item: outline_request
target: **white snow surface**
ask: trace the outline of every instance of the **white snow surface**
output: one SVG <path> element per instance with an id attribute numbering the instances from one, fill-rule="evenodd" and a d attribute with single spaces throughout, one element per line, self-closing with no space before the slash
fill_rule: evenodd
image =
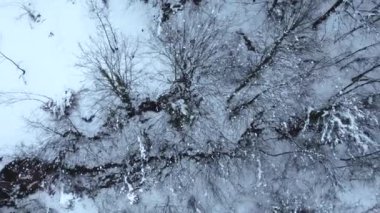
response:
<path id="1" fill-rule="evenodd" d="M 95 30 L 93 21 L 88 16 L 85 1 L 79 1 L 74 4 L 69 1 L 62 0 L 58 1 L 1 1 L 0 6 L 0 45 L 0 51 L 5 54 L 27 71 L 24 77 L 25 81 L 19 79 L 20 71 L 12 64 L 8 61 L 1 59 L 0 64 L 1 75 L 0 82 L 0 92 L 23 92 L 41 94 L 54 98 L 63 96 L 68 88 L 75 89 L 79 89 L 82 78 L 82 74 L 75 65 L 77 59 L 78 47 L 78 43 L 85 41 L 91 33 Z M 16 146 L 22 143 L 27 144 L 31 144 L 35 142 L 33 132 L 27 131 L 24 118 L 28 118 L 39 107 L 41 103 L 33 101 L 27 101 L 20 103 L 8 106 L 0 105 L 0 134 L 2 137 L 0 144 L 0 154 L 8 153 Z M 22 8 L 24 4 L 41 14 L 41 21 L 38 23 L 33 23 Z"/>
<path id="2" fill-rule="evenodd" d="M 11 62 L 1 58 L 0 63 L 1 76 L 0 81 L 0 101 L 9 98 L 7 93 L 12 92 L 18 93 L 22 92 L 48 96 L 56 100 L 61 100 L 68 89 L 79 90 L 84 79 L 83 71 L 76 65 L 80 53 L 79 44 L 89 42 L 89 35 L 96 35 L 96 21 L 90 14 L 87 1 L 77 1 L 59 0 L 55 1 L 23 0 L 18 1 L 8 0 L 2 0 L 0 4 L 0 51 L 16 62 L 20 67 L 26 70 L 26 75 L 21 77 L 21 72 Z M 25 119 L 34 118 L 41 105 L 39 101 L 26 100 L 12 105 L 0 104 L 0 134 L 2 139 L 0 143 L 0 155 L 9 154 L 13 152 L 15 148 L 21 145 L 30 145 L 36 143 L 37 133 L 26 125 Z M 110 20 L 116 29 L 124 34 L 129 40 L 142 42 L 148 38 L 148 30 L 151 23 L 149 17 L 153 17 L 153 12 L 148 10 L 146 5 L 141 2 L 127 4 L 123 1 L 113 1 L 109 8 Z M 23 8 L 25 6 L 41 16 L 39 23 L 33 22 Z M 147 15 L 147 11 L 152 12 L 152 16 Z M 32 95 L 24 95 L 26 99 Z"/>

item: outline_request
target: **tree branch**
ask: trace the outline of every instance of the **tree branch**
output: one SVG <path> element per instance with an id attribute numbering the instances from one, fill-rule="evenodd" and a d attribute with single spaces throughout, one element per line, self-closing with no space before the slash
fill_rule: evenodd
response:
<path id="1" fill-rule="evenodd" d="M 315 29 L 317 29 L 317 27 L 328 19 L 336 10 L 343 2 L 344 4 L 344 0 L 338 0 L 333 4 L 335 5 L 332 5 L 330 9 L 327 11 L 312 24 L 312 28 Z"/>
<path id="2" fill-rule="evenodd" d="M 21 71 L 21 73 L 20 78 L 26 74 L 26 70 L 21 67 L 13 60 L 6 55 L 2 52 L 0 50 L 0 55 L 8 61 L 12 63 L 17 69 Z"/>

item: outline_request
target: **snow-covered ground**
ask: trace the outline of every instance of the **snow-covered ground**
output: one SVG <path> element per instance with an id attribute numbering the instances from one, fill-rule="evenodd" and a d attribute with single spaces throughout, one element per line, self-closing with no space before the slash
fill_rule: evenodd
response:
<path id="1" fill-rule="evenodd" d="M 13 64 L 2 58 L 0 65 L 1 74 L 0 83 L 0 90 L 2 93 L 7 92 L 24 92 L 45 95 L 53 98 L 62 96 L 65 90 L 69 88 L 75 89 L 80 87 L 80 83 L 82 76 L 81 72 L 74 66 L 77 59 L 78 49 L 78 43 L 85 41 L 94 30 L 94 25 L 92 20 L 88 16 L 85 2 L 81 1 L 74 4 L 67 1 L 1 1 L 0 6 L 0 51 L 20 65 L 26 72 L 24 79 L 18 77 L 22 74 Z M 0 146 L 1 154 L 5 152 L 9 152 L 17 146 L 23 143 L 27 145 L 35 142 L 33 131 L 27 127 L 24 118 L 29 118 L 41 103 L 34 101 L 24 101 L 10 105 L 1 105 L 0 110 L 0 131 L 1 139 Z M 41 14 L 39 22 L 34 22 L 23 8 L 24 6 L 29 7 L 36 15 Z M 3 99 L 8 99 L 9 95 L 3 94 Z"/>
<path id="2" fill-rule="evenodd" d="M 26 70 L 26 75 L 20 78 L 21 72 L 9 61 L 4 59 L 0 60 L 1 75 L 0 80 L 0 100 L 7 100 L 11 97 L 23 97 L 27 99 L 39 98 L 38 96 L 17 94 L 21 93 L 30 93 L 47 96 L 58 100 L 64 96 L 66 89 L 79 89 L 84 78 L 83 73 L 76 65 L 80 53 L 79 44 L 88 42 L 90 35 L 96 35 L 96 21 L 90 14 L 87 1 L 75 1 L 61 0 L 53 1 L 23 0 L 19 1 L 3 0 L 0 4 L 0 51 L 13 60 L 22 68 Z M 10 153 L 18 146 L 22 144 L 29 145 L 36 142 L 35 131 L 27 126 L 25 119 L 32 118 L 41 103 L 33 100 L 27 100 L 10 105 L 0 104 L 0 155 Z M 151 21 L 146 13 L 146 5 L 139 3 L 129 5 L 122 1 L 114 1 L 110 6 L 110 19 L 116 29 L 122 32 L 132 41 L 136 40 L 143 41 L 147 38 L 149 28 Z M 25 10 L 29 10 L 36 16 L 41 15 L 35 22 Z"/>

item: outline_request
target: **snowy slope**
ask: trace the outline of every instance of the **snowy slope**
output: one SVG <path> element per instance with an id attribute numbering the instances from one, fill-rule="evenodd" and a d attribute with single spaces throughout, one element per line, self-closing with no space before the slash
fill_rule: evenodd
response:
<path id="1" fill-rule="evenodd" d="M 20 71 L 10 62 L 4 59 L 0 60 L 1 77 L 0 82 L 0 100 L 8 100 L 11 96 L 3 93 L 12 92 L 21 92 L 45 95 L 57 100 L 63 97 L 66 90 L 71 89 L 75 90 L 79 89 L 84 78 L 80 68 L 75 66 L 78 61 L 80 50 L 78 44 L 87 42 L 90 35 L 96 35 L 96 20 L 90 16 L 87 1 L 72 1 L 62 0 L 46 2 L 36 0 L 32 1 L 0 1 L 0 51 L 20 65 L 26 72 L 24 79 L 20 78 Z M 37 101 L 26 101 L 15 104 L 0 106 L 0 133 L 1 137 L 0 146 L 0 155 L 11 152 L 14 147 L 23 144 L 29 145 L 35 142 L 35 135 L 25 123 L 25 118 L 30 118 L 32 113 L 42 104 Z M 129 40 L 143 42 L 148 38 L 149 25 L 152 24 L 153 10 L 151 16 L 147 14 L 146 6 L 142 3 L 126 4 L 122 1 L 114 1 L 110 6 L 110 19 L 115 28 L 127 36 Z M 30 19 L 23 6 L 29 8 L 36 14 L 40 14 L 41 18 L 37 23 Z M 46 99 L 34 96 L 20 95 L 26 98 L 35 98 Z M 18 95 L 13 93 L 12 97 Z"/>
<path id="2" fill-rule="evenodd" d="M 0 6 L 0 51 L 2 52 L 19 64 L 22 68 L 26 70 L 25 83 L 19 78 L 20 72 L 8 61 L 2 59 L 0 65 L 1 74 L 0 83 L 0 92 L 23 92 L 41 94 L 55 98 L 61 97 L 68 88 L 79 88 L 82 77 L 78 69 L 74 66 L 77 60 L 76 55 L 78 52 L 78 42 L 84 42 L 94 30 L 94 26 L 93 21 L 88 18 L 86 4 L 82 1 L 75 4 L 63 0 L 61 1 L 50 1 L 46 2 L 42 1 L 1 1 Z M 1 106 L 0 115 L 1 128 L 0 133 L 2 137 L 0 144 L 1 153 L 6 152 L 10 150 L 21 143 L 30 144 L 34 142 L 33 132 L 28 131 L 23 117 L 29 118 L 31 114 L 41 103 L 34 101 L 27 101 L 9 106 Z M 31 8 L 37 14 L 41 14 L 41 19 L 39 23 L 33 22 L 23 8 L 23 4 Z"/>

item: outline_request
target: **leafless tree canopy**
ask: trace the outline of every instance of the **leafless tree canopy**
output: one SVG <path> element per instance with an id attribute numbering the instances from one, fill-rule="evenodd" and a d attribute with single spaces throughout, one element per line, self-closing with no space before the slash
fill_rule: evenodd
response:
<path id="1" fill-rule="evenodd" d="M 124 196 L 130 203 L 124 203 L 121 208 L 126 211 L 143 212 L 243 212 L 241 205 L 249 212 L 374 212 L 380 211 L 379 204 L 369 208 L 343 201 L 340 193 L 353 184 L 367 184 L 374 188 L 379 187 L 380 142 L 380 85 L 379 38 L 380 2 L 356 0 L 346 1 L 299 0 L 175 1 L 144 1 L 147 7 L 155 7 L 162 13 L 151 31 L 151 39 L 138 45 L 127 39 L 113 27 L 107 15 L 107 9 L 113 1 L 103 1 L 103 5 L 91 0 L 92 13 L 99 26 L 99 34 L 91 38 L 89 43 L 81 46 L 82 54 L 78 63 L 88 76 L 87 89 L 80 91 L 69 91 L 65 100 L 60 102 L 44 98 L 42 109 L 48 112 L 48 119 L 29 121 L 31 126 L 44 131 L 49 140 L 41 147 L 24 156 L 19 156 L 0 171 L 0 205 L 22 208 L 16 204 L 39 190 L 54 193 L 54 186 L 63 182 L 65 191 L 93 198 L 104 212 L 118 205 L 117 196 Z M 143 96 L 134 86 L 142 69 L 140 62 L 147 59 L 161 65 L 155 71 L 157 76 L 164 76 L 169 88 L 155 98 Z M 105 204 L 102 199 L 108 196 L 114 200 Z M 148 78 L 143 83 L 149 85 Z"/>

